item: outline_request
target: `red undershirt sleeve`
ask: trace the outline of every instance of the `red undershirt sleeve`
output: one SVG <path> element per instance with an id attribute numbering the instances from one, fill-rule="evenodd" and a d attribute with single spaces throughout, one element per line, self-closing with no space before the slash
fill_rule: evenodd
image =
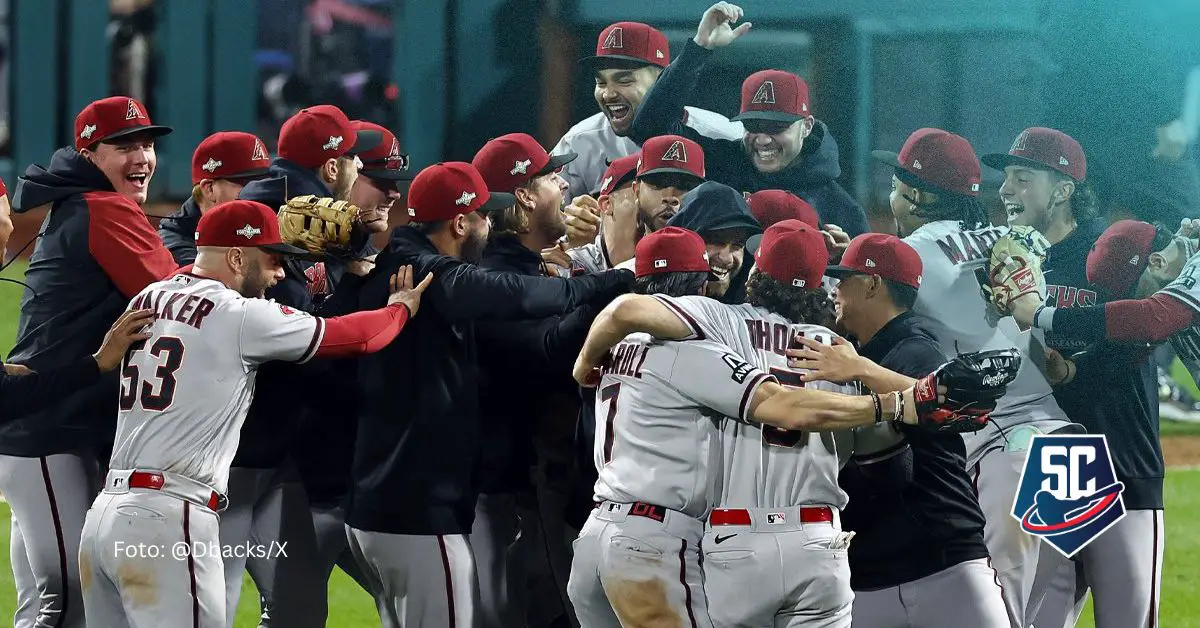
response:
<path id="1" fill-rule="evenodd" d="M 1112 340 L 1157 343 L 1165 341 L 1172 335 L 1192 325 L 1195 317 L 1195 311 L 1178 299 L 1168 294 L 1159 292 L 1146 299 L 1114 301 L 1105 304 L 1106 336 Z"/>
<path id="2" fill-rule="evenodd" d="M 376 352 L 391 343 L 404 327 L 410 316 L 407 306 L 400 304 L 392 304 L 380 309 L 354 313 L 343 316 L 325 319 L 324 334 L 316 353 L 316 357 L 351 357 Z"/>

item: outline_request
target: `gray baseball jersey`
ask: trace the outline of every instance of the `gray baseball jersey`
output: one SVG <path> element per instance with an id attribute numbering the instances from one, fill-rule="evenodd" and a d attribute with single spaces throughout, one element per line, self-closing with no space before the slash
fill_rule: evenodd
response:
<path id="1" fill-rule="evenodd" d="M 721 495 L 717 505 L 724 507 L 783 507 L 810 504 L 832 505 L 840 509 L 845 507 L 848 498 L 837 482 L 838 473 L 848 456 L 852 437 L 847 431 L 836 440 L 832 432 L 796 432 L 742 421 L 728 420 L 721 425 L 721 437 L 725 460 Z M 728 305 L 700 296 L 675 298 L 655 295 L 690 326 L 694 337 L 711 339 L 727 345 L 741 357 L 785 384 L 848 394 L 858 394 L 858 387 L 817 381 L 804 385 L 799 372 L 788 368 L 784 352 L 796 332 L 827 344 L 836 333 L 817 325 L 793 324 L 780 315 L 747 304 Z"/>
<path id="2" fill-rule="evenodd" d="M 595 499 L 621 503 L 644 502 L 702 519 L 708 514 L 720 482 L 721 449 L 718 442 L 716 424 L 724 415 L 745 420 L 754 389 L 769 376 L 760 369 L 738 358 L 729 348 L 711 341 L 658 342 L 643 334 L 633 334 L 614 347 L 596 393 L 596 415 L 595 462 L 599 477 L 595 485 Z"/>
<path id="3" fill-rule="evenodd" d="M 990 227 L 974 231 L 962 231 L 959 221 L 935 221 L 920 227 L 904 239 L 918 252 L 923 264 L 923 276 L 914 311 L 929 319 L 931 329 L 949 356 L 967 352 L 1016 347 L 1022 352 L 1023 360 L 1016 380 L 1012 383 L 992 414 L 992 421 L 1002 429 L 1027 423 L 1066 422 L 1067 418 L 1055 401 L 1051 388 L 1040 369 L 1044 363 L 1044 346 L 1041 330 L 1021 331 L 1011 317 L 1002 317 L 985 302 L 975 270 L 986 268 L 991 246 L 1008 231 L 1005 227 Z M 977 433 L 988 440 L 995 439 L 997 431 L 990 429 Z M 973 444 L 982 445 L 979 438 L 967 438 L 968 450 Z"/>
<path id="4" fill-rule="evenodd" d="M 1200 252 L 1191 256 L 1187 261 L 1178 277 L 1160 291 L 1176 298 L 1200 314 L 1200 286 L 1196 286 L 1200 278 Z M 1200 359 L 1200 326 L 1193 325 L 1171 336 L 1171 343 L 1181 358 L 1194 362 Z"/>
<path id="5" fill-rule="evenodd" d="M 553 155 L 574 152 L 579 156 L 563 168 L 561 174 L 569 183 L 568 195 L 570 199 L 598 190 L 608 164 L 612 160 L 639 152 L 640 147 L 630 139 L 617 135 L 605 115 L 600 111 L 570 128 L 551 151 Z M 720 139 L 741 140 L 744 134 L 743 125 L 717 113 L 693 107 L 685 107 L 685 124 L 704 136 Z"/>
<path id="6" fill-rule="evenodd" d="M 323 320 L 265 299 L 246 298 L 215 280 L 181 274 L 150 285 L 132 299 L 130 309 L 153 308 L 158 314 L 149 339 L 128 354 L 122 372 L 120 405 L 110 469 L 150 469 L 178 474 L 226 492 L 230 467 L 254 390 L 254 379 L 258 365 L 269 360 L 307 361 L 316 353 L 324 330 Z"/>

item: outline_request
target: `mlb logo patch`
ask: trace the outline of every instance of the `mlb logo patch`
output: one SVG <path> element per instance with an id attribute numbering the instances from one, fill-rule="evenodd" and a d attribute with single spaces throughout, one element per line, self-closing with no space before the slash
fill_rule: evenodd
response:
<path id="1" fill-rule="evenodd" d="M 1124 485 L 1116 479 L 1105 435 L 1039 435 L 1034 437 L 1029 449 L 1011 514 L 1026 532 L 1042 538 L 1069 559 L 1101 534 L 1122 519 L 1126 513 L 1121 496 Z"/>
<path id="2" fill-rule="evenodd" d="M 766 516 L 766 522 L 769 524 L 782 524 L 786 522 L 785 513 L 779 512 L 769 513 Z"/>

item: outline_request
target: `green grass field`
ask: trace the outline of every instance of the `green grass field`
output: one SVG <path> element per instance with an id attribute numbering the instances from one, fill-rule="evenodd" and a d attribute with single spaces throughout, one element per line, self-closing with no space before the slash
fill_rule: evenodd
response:
<path id="1" fill-rule="evenodd" d="M 1165 487 L 1167 536 L 1162 586 L 1161 625 L 1173 628 L 1200 628 L 1200 603 L 1195 594 L 1200 588 L 1200 572 L 1194 567 L 1200 564 L 1200 539 L 1194 522 L 1200 521 L 1200 469 L 1169 471 Z M 335 570 L 329 584 L 329 627 L 336 628 L 378 625 L 378 620 L 371 598 L 340 570 Z M 15 336 L 17 309 L 22 287 L 6 282 L 0 282 L 0 353 L 7 355 Z M 239 628 L 256 626 L 259 610 L 257 594 L 252 581 L 246 575 L 235 625 Z M 0 625 L 6 622 L 15 607 L 15 592 L 11 570 L 0 566 Z M 1162 427 L 1163 436 L 1183 436 L 1200 434 L 1200 424 L 1164 421 Z M 0 504 L 0 540 L 7 541 L 10 525 L 9 509 L 6 504 Z M 23 275 L 24 265 L 19 261 L 0 275 L 19 279 Z M 10 565 L 8 542 L 0 542 L 0 565 Z M 1093 627 L 1090 605 L 1078 627 Z"/>

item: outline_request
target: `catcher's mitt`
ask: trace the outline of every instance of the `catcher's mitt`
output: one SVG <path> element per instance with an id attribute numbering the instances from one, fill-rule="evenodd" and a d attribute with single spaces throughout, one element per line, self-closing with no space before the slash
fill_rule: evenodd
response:
<path id="1" fill-rule="evenodd" d="M 1009 313 L 1011 303 L 1022 295 L 1035 294 L 1044 301 L 1046 294 L 1046 285 L 1041 269 L 1051 244 L 1036 230 L 1028 226 L 1013 226 L 1006 235 L 998 239 L 991 249 L 987 267 L 988 281 L 982 286 L 985 297 L 1002 313 Z"/>
<path id="2" fill-rule="evenodd" d="M 350 243 L 352 227 L 359 209 L 345 201 L 311 195 L 306 195 L 290 199 L 280 208 L 278 213 L 281 236 L 285 242 L 317 254 L 346 249 Z"/>
<path id="3" fill-rule="evenodd" d="M 944 364 L 931 374 L 918 380 L 914 388 L 917 424 L 939 431 L 960 433 L 977 431 L 987 423 L 998 399 L 1004 395 L 1008 384 L 1015 380 L 1022 360 L 1020 353 L 1015 348 L 962 354 Z M 938 386 L 946 386 L 945 402 L 938 402 Z"/>

